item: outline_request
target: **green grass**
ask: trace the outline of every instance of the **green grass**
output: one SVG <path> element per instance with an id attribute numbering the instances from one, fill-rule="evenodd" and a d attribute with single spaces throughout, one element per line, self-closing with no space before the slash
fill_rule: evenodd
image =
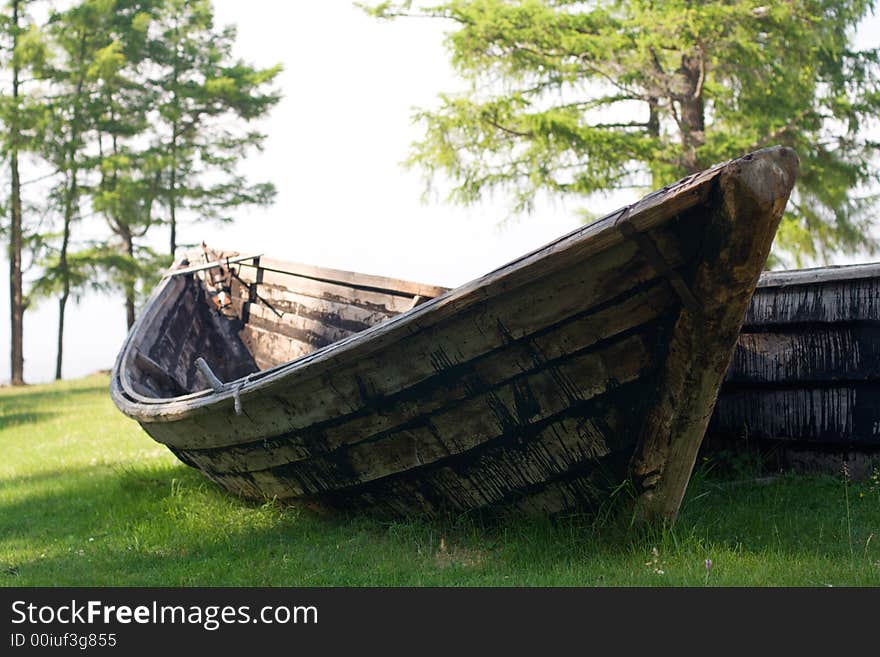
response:
<path id="1" fill-rule="evenodd" d="M 437 521 L 384 522 L 363 515 L 321 516 L 305 509 L 244 502 L 227 494 L 178 461 L 113 407 L 105 375 L 59 384 L 0 390 L 0 584 L 7 586 L 87 585 L 279 585 L 691 585 L 880 585 L 880 487 L 870 482 L 847 482 L 839 477 L 784 476 L 770 483 L 731 483 L 710 479 L 704 466 L 695 474 L 675 529 L 636 535 L 620 522 L 599 523 L 586 517 L 516 519 L 489 524 L 472 517 Z M 704 562 L 708 557 L 713 565 L 708 577 Z"/>

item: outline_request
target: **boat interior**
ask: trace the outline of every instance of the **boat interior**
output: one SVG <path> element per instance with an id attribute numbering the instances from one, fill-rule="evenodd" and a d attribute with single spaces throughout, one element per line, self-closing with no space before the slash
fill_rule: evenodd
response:
<path id="1" fill-rule="evenodd" d="M 381 277 L 290 263 L 259 256 L 243 256 L 235 252 L 212 251 L 204 248 L 190 253 L 169 272 L 153 303 L 158 305 L 133 332 L 123 369 L 133 391 L 147 399 L 164 400 L 218 387 L 241 378 L 292 361 L 409 310 L 448 290 L 440 287 Z"/>

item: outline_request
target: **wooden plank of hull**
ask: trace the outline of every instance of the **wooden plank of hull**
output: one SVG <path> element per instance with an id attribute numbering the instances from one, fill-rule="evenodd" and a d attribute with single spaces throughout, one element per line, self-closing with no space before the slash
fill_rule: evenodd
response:
<path id="1" fill-rule="evenodd" d="M 606 498 L 610 489 L 619 483 L 625 474 L 626 459 L 607 458 L 607 453 L 592 454 L 580 444 L 569 447 L 564 443 L 578 434 L 578 420 L 552 424 L 534 440 L 521 447 L 498 447 L 487 450 L 467 464 L 446 465 L 411 476 L 381 480 L 373 485 L 338 491 L 319 500 L 335 508 L 361 507 L 366 510 L 386 510 L 394 515 L 409 515 L 416 513 L 431 515 L 476 510 L 487 510 L 499 514 L 516 510 L 531 513 L 554 513 L 573 508 L 595 510 Z"/>
<path id="2" fill-rule="evenodd" d="M 561 362 L 548 362 L 541 370 L 513 378 L 509 382 L 461 399 L 458 403 L 448 404 L 436 412 L 419 416 L 402 428 L 379 434 L 333 453 L 307 460 L 291 461 L 276 470 L 252 472 L 253 476 L 271 496 L 290 497 L 295 487 L 300 487 L 293 495 L 315 494 L 368 481 L 437 461 L 466 451 L 500 437 L 531 432 L 535 424 L 544 422 L 568 409 L 620 385 L 637 379 L 651 364 L 651 355 L 644 336 L 632 335 L 605 347 L 568 358 Z M 186 452 L 190 459 L 201 466 L 196 452 Z"/>
<path id="3" fill-rule="evenodd" d="M 199 356 L 204 357 L 212 368 L 226 379 L 238 378 L 256 370 L 256 365 L 248 351 L 235 334 L 235 328 L 211 310 L 205 301 L 204 291 L 189 280 L 183 283 L 181 302 L 168 315 L 159 330 L 160 337 L 150 348 L 148 355 L 152 360 L 165 368 L 169 375 L 181 388 L 188 390 L 194 387 L 209 387 L 208 383 L 192 365 Z"/>
<path id="4" fill-rule="evenodd" d="M 303 431 L 232 447 L 201 450 L 185 450 L 192 460 L 205 468 L 220 472 L 259 470 L 326 453 L 343 445 L 365 440 L 424 417 L 441 408 L 509 382 L 515 377 L 545 366 L 549 362 L 586 349 L 605 339 L 657 319 L 670 302 L 672 295 L 667 285 L 659 282 L 614 304 L 557 326 L 542 334 L 530 336 L 522 342 L 512 342 L 473 360 L 447 368 L 438 362 L 438 375 L 385 400 L 379 412 L 361 413 L 334 418 L 331 423 L 309 428 L 319 433 L 315 436 Z"/>
<path id="5" fill-rule="evenodd" d="M 252 302 L 245 301 L 239 314 L 245 313 L 250 316 L 256 316 L 265 321 L 277 324 L 278 330 L 284 330 L 289 324 L 290 318 L 309 322 L 308 326 L 327 327 L 346 335 L 362 331 L 392 317 L 397 313 L 384 311 L 366 310 L 356 306 L 316 299 L 274 288 L 261 288 L 259 300 Z"/>
<path id="6" fill-rule="evenodd" d="M 352 330 L 322 323 L 314 319 L 295 315 L 287 316 L 283 322 L 277 321 L 272 315 L 271 311 L 264 307 L 253 305 L 249 307 L 251 314 L 247 326 L 242 330 L 246 334 L 252 327 L 263 333 L 268 333 L 287 338 L 306 349 L 308 353 L 349 336 L 357 332 Z M 296 356 L 291 356 L 283 348 L 278 350 L 266 351 L 263 357 L 274 365 L 291 360 Z"/>
<path id="7" fill-rule="evenodd" d="M 740 335 L 725 385 L 754 383 L 801 384 L 880 380 L 880 325 L 865 323 L 851 324 L 817 324 L 812 327 L 791 326 L 788 330 L 769 333 L 756 333 L 745 331 Z"/>
<path id="8" fill-rule="evenodd" d="M 719 397 L 709 430 L 709 434 L 736 439 L 797 441 L 805 443 L 880 448 L 880 382 L 809 388 L 804 387 L 779 389 L 753 387 L 723 391 Z"/>
<path id="9" fill-rule="evenodd" d="M 277 274 L 290 275 L 319 282 L 324 282 L 365 291 L 376 291 L 400 296 L 433 298 L 447 292 L 447 288 L 404 280 L 315 266 L 299 263 L 291 263 L 263 256 L 260 259 L 260 266 L 266 270 L 266 274 Z M 255 268 L 244 267 L 243 274 L 247 277 L 248 271 L 254 272 Z M 295 285 L 299 288 L 303 283 L 298 281 Z"/>
<path id="10" fill-rule="evenodd" d="M 292 337 L 262 328 L 255 323 L 249 323 L 240 334 L 240 338 L 244 344 L 253 355 L 256 363 L 262 371 L 278 365 L 277 354 L 286 354 L 289 359 L 295 359 L 310 353 L 314 350 L 315 346 Z"/>
<path id="11" fill-rule="evenodd" d="M 236 447 L 269 436 L 293 436 L 343 416 L 382 415 L 385 400 L 424 383 L 430 390 L 450 372 L 499 348 L 553 327 L 627 293 L 635 293 L 659 275 L 669 278 L 678 296 L 691 302 L 684 312 L 678 299 L 671 302 L 661 323 L 672 334 L 643 351 L 631 350 L 603 368 L 623 367 L 629 357 L 641 367 L 633 379 L 645 384 L 634 399 L 616 401 L 619 407 L 636 408 L 630 445 L 635 445 L 630 466 L 642 518 L 674 518 L 722 378 L 732 355 L 734 342 L 796 173 L 796 157 L 788 149 L 772 149 L 691 177 L 589 227 L 577 231 L 486 276 L 406 313 L 216 394 L 198 394 L 171 400 L 138 398 L 122 375 L 113 377 L 111 390 L 117 403 L 159 440 L 170 444 L 188 463 L 206 448 Z M 382 487 L 395 480 L 416 482 L 423 468 L 450 467 L 446 459 L 466 458 L 521 435 L 527 422 L 520 420 L 505 430 L 500 416 L 517 418 L 522 403 L 515 385 L 504 387 L 506 415 L 477 397 L 471 412 L 442 415 L 446 434 L 463 435 L 474 426 L 478 436 L 458 452 L 412 468 L 395 456 L 404 444 L 371 453 L 365 443 L 359 467 L 342 478 L 334 471 L 330 485 Z M 581 400 L 560 395 L 557 380 L 544 371 L 529 375 L 548 410 L 538 422 L 552 424 L 580 407 Z M 268 481 L 258 481 L 259 473 L 208 473 L 209 477 L 239 491 L 265 495 Z M 591 367 L 574 370 L 577 386 L 602 400 L 611 396 L 607 382 L 590 384 Z M 124 370 L 139 332 L 137 324 L 117 362 L 116 371 Z M 407 487 L 413 497 L 401 503 L 412 509 L 420 506 L 415 482 Z M 320 461 L 318 456 L 273 468 L 272 472 Z M 358 455 L 359 434 L 351 447 L 341 447 L 347 458 Z M 233 415 L 232 399 L 240 394 L 244 414 Z M 582 450 L 578 468 L 593 462 Z M 302 491 L 327 489 L 322 485 L 300 486 Z M 338 450 L 329 450 L 323 462 L 331 463 Z M 302 443 L 311 456 L 318 445 Z M 554 476 L 537 468 L 533 476 Z M 652 356 L 642 363 L 639 353 Z"/>
<path id="12" fill-rule="evenodd" d="M 384 509 L 394 514 L 423 513 L 433 514 L 487 508 L 497 510 L 518 505 L 528 498 L 551 497 L 537 495 L 547 487 L 553 489 L 588 472 L 593 496 L 576 500 L 582 508 L 589 508 L 590 502 L 600 499 L 625 476 L 626 466 L 634 438 L 633 415 L 625 417 L 612 400 L 595 398 L 549 421 L 536 425 L 528 432 L 506 435 L 495 441 L 483 443 L 475 449 L 360 485 L 337 489 L 315 499 L 326 505 L 342 508 L 363 507 Z M 211 473 L 216 482 L 247 496 L 265 494 L 267 487 L 280 497 L 296 496 L 283 474 L 272 480 L 261 480 L 252 473 L 218 475 Z M 624 386 L 611 394 L 610 398 L 640 399 Z M 556 510 L 544 505 L 543 511 Z"/>
<path id="13" fill-rule="evenodd" d="M 244 268 L 237 273 L 242 282 L 256 286 L 255 290 L 262 296 L 272 297 L 299 301 L 304 297 L 327 303 L 331 303 L 344 307 L 357 308 L 371 312 L 378 312 L 391 315 L 407 311 L 412 303 L 413 295 L 398 294 L 353 288 L 326 281 L 319 281 L 274 271 L 264 271 L 258 274 L 256 270 Z"/>

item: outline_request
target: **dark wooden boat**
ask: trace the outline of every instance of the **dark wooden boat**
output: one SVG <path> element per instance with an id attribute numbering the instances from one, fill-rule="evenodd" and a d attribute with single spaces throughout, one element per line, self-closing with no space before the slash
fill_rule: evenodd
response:
<path id="1" fill-rule="evenodd" d="M 638 515 L 647 519 L 675 517 L 744 316 L 796 176 L 797 158 L 793 151 L 776 146 L 688 177 L 454 290 L 226 253 L 180 262 L 157 287 L 123 345 L 112 375 L 111 393 L 118 407 L 184 461 L 230 491 L 252 498 L 297 499 L 337 508 L 364 508 L 397 515 L 473 510 L 550 512 L 601 505 L 623 481 L 630 481 Z"/>
<path id="2" fill-rule="evenodd" d="M 721 446 L 745 449 L 748 445 L 766 454 L 772 465 L 791 469 L 841 472 L 843 463 L 847 463 L 854 477 L 869 474 L 873 463 L 880 462 L 880 263 L 765 273 L 762 277 L 749 308 L 730 369 L 725 379 L 709 429 L 710 438 Z"/>

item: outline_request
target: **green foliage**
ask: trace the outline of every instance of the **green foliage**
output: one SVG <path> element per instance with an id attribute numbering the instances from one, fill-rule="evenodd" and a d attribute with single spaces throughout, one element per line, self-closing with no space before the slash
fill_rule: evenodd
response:
<path id="1" fill-rule="evenodd" d="M 281 98 L 271 87 L 281 67 L 259 69 L 232 57 L 235 29 L 214 27 L 212 4 L 207 0 L 79 0 L 71 3 L 50 3 L 46 24 L 21 23 L 11 61 L 27 67 L 36 83 L 35 92 L 14 103 L 0 95 L 0 117 L 6 125 L 16 122 L 18 149 L 28 151 L 41 178 L 47 178 L 49 187 L 32 216 L 48 217 L 29 239 L 41 270 L 28 295 L 31 301 L 58 295 L 63 315 L 66 299 L 93 290 L 120 289 L 126 297 L 128 321 L 133 322 L 136 298 L 145 294 L 171 259 L 148 248 L 158 230 L 168 229 L 173 254 L 179 221 L 229 220 L 235 208 L 245 204 L 268 204 L 276 194 L 271 182 L 250 182 L 236 170 L 241 160 L 264 143 L 265 136 L 253 127 Z M 93 225 L 85 237 L 84 217 L 104 219 L 107 238 L 96 240 Z M 0 153 L 7 153 L 10 140 L 0 140 Z M 0 38 L 8 20 L 0 17 Z"/>
<path id="2" fill-rule="evenodd" d="M 619 188 L 660 186 L 721 161 L 776 143 L 791 146 L 799 153 L 803 171 L 776 245 L 799 263 L 803 258 L 826 258 L 836 250 L 873 246 L 867 233 L 876 199 L 865 192 L 878 181 L 877 145 L 864 137 L 880 111 L 879 49 L 855 52 L 849 42 L 856 25 L 875 4 L 867 0 L 805 0 L 769 4 L 760 0 L 699 2 L 531 0 L 454 0 L 414 10 L 413 3 L 383 3 L 368 10 L 380 18 L 418 15 L 447 20 L 453 27 L 445 40 L 453 65 L 471 87 L 464 95 L 441 95 L 439 108 L 415 114 L 425 127 L 425 137 L 414 145 L 408 164 L 423 167 L 429 181 L 441 173 L 453 180 L 452 200 L 469 204 L 496 187 L 512 193 L 514 211 L 530 210 L 537 192 L 582 196 Z"/>
<path id="3" fill-rule="evenodd" d="M 160 73 L 151 79 L 158 109 L 158 120 L 154 139 L 162 170 L 158 199 L 167 212 L 171 230 L 170 253 L 175 250 L 178 213 L 203 220 L 230 220 L 230 211 L 243 205 L 265 205 L 272 201 L 276 192 L 272 183 L 251 184 L 236 171 L 237 164 L 248 151 L 261 148 L 266 136 L 262 133 L 249 128 L 249 123 L 264 116 L 280 99 L 280 93 L 268 88 L 281 70 L 281 66 L 259 69 L 232 58 L 235 28 L 216 29 L 211 4 L 208 0 L 168 0 L 163 3 L 151 28 L 148 46 L 150 62 L 160 67 Z"/>
<path id="4" fill-rule="evenodd" d="M 12 14 L 5 9 L 0 15 L 0 70 L 3 74 L 3 84 L 0 88 L 0 157 L 6 163 L 13 152 L 27 152 L 37 147 L 44 133 L 46 118 L 45 103 L 34 93 L 33 76 L 38 76 L 46 57 L 47 47 L 45 36 L 28 12 L 29 7 L 33 2 L 18 0 L 18 26 L 13 23 Z M 7 76 L 14 69 L 18 70 L 19 85 L 17 97 L 13 95 Z M 5 195 L 0 201 L 4 220 L 10 208 L 8 199 Z M 25 236 L 33 222 L 24 222 Z"/>
<path id="5" fill-rule="evenodd" d="M 79 250 L 67 255 L 66 263 L 62 265 L 58 252 L 50 250 L 41 262 L 42 274 L 31 287 L 29 303 L 34 303 L 52 297 L 61 296 L 66 284 L 73 292 L 73 297 L 76 301 L 87 291 L 109 292 L 122 280 L 137 280 L 144 275 L 143 267 L 139 261 L 104 243 L 83 245 Z"/>

